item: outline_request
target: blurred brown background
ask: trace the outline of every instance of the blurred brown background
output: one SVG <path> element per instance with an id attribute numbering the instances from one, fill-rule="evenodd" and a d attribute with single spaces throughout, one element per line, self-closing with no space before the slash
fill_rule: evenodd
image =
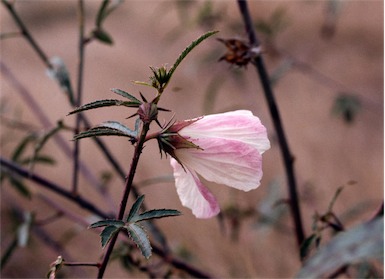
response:
<path id="1" fill-rule="evenodd" d="M 346 227 L 363 222 L 372 216 L 382 201 L 383 193 L 383 1 L 250 1 L 250 9 L 264 47 L 264 57 L 271 76 L 277 78 L 274 89 L 287 137 L 295 159 L 295 166 L 306 233 L 310 234 L 314 212 L 325 212 L 337 188 L 346 185 L 334 208 Z M 264 175 L 261 188 L 245 194 L 221 185 L 209 185 L 224 209 L 234 205 L 242 209 L 255 208 L 264 214 L 274 216 L 277 222 L 262 222 L 258 216 L 252 216 L 241 222 L 237 239 L 232 239 L 229 221 L 222 228 L 218 219 L 198 220 L 181 205 L 170 177 L 172 171 L 166 158 L 161 159 L 156 142 L 146 144 L 135 181 L 140 187 L 141 181 L 166 175 L 167 181 L 141 187 L 150 208 L 174 208 L 183 211 L 182 217 L 161 220 L 156 222 L 164 231 L 175 254 L 216 277 L 292 278 L 300 267 L 290 214 L 284 205 L 274 206 L 276 202 L 287 197 L 285 175 L 278 143 L 258 78 L 252 65 L 241 69 L 217 61 L 225 52 L 224 46 L 212 37 L 196 48 L 180 65 L 159 105 L 172 110 L 178 120 L 241 108 L 252 110 L 267 127 L 273 148 L 264 154 Z M 126 1 L 105 20 L 104 27 L 115 41 L 111 47 L 94 41 L 86 47 L 83 103 L 116 97 L 108 89 L 119 88 L 138 96 L 139 91 L 150 98 L 154 93 L 151 89 L 131 84 L 133 80 L 147 81 L 151 73 L 149 66 L 172 65 L 180 53 L 189 43 L 208 30 L 219 30 L 218 38 L 246 38 L 236 1 Z M 76 1 L 16 1 L 16 10 L 48 57 L 60 56 L 68 67 L 72 83 L 76 85 L 78 22 Z M 75 117 L 66 115 L 72 109 L 56 82 L 46 76 L 46 68 L 31 47 L 22 37 L 1 39 L 1 60 L 28 90 L 54 125 L 61 118 L 67 126 L 73 126 Z M 1 78 L 1 155 L 8 158 L 25 133 L 9 124 L 9 118 L 29 124 L 41 133 L 49 129 L 41 124 L 27 102 L 18 94 L 8 77 L 3 74 Z M 63 218 L 44 226 L 44 230 L 65 247 L 65 251 L 72 261 L 96 261 L 102 253 L 98 234 Z M 18 249 L 2 271 L 2 277 L 43 277 L 59 253 L 33 236 L 28 247 Z M 19 196 L 9 184 L 3 183 L 1 190 L 1 251 L 12 241 L 13 224 L 9 213 L 12 206 L 34 211 L 40 221 L 56 212 L 38 197 L 28 200 Z M 81 158 L 98 178 L 104 171 L 113 175 L 107 187 L 117 209 L 124 185 L 89 138 L 81 141 Z M 56 158 L 55 166 L 36 166 L 34 172 L 70 189 L 73 165 L 54 142 L 49 142 L 42 152 Z M 94 125 L 107 120 L 117 120 L 132 126 L 132 120 L 125 119 L 133 110 L 104 108 L 85 113 Z M 333 111 L 336 99 L 343 92 L 361 104 L 349 123 Z M 103 138 L 128 172 L 133 149 L 127 141 L 117 138 Z M 93 217 L 66 201 L 30 183 L 30 187 L 35 194 L 41 193 L 89 220 Z M 96 194 L 88 181 L 81 176 L 81 193 L 99 203 L 107 211 L 113 209 Z M 100 1 L 86 1 L 86 32 L 91 32 Z M 3 5 L 0 9 L 2 33 L 16 31 L 17 27 Z M 65 277 L 93 277 L 97 273 L 93 268 L 65 268 Z M 107 269 L 106 277 L 130 277 L 115 260 Z M 63 132 L 62 136 L 72 145 L 72 132 Z M 161 113 L 160 120 L 168 121 L 173 113 Z M 140 273 L 134 273 L 134 277 L 147 277 Z"/>

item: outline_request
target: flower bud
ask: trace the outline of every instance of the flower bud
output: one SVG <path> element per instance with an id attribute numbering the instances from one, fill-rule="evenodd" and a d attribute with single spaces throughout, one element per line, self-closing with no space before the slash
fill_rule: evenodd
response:
<path id="1" fill-rule="evenodd" d="M 155 120 L 157 120 L 158 113 L 158 109 L 156 104 L 152 103 L 144 103 L 139 106 L 138 112 L 137 112 L 140 118 L 143 122 L 144 123 L 149 123 Z"/>

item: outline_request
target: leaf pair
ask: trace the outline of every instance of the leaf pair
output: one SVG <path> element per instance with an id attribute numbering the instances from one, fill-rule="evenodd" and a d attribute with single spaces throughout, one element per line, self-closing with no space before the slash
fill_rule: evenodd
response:
<path id="1" fill-rule="evenodd" d="M 135 202 L 131 208 L 129 213 L 125 221 L 121 220 L 116 220 L 112 219 L 99 221 L 90 225 L 89 228 L 105 227 L 101 233 L 101 241 L 102 247 L 105 247 L 110 240 L 120 231 L 123 230 L 127 231 L 128 235 L 135 243 L 140 250 L 143 256 L 148 259 L 151 255 L 151 245 L 146 232 L 143 228 L 139 223 L 143 221 L 157 218 L 161 218 L 174 216 L 178 216 L 181 214 L 179 211 L 171 209 L 158 209 L 150 210 L 139 214 L 139 210 L 144 200 L 144 195 L 141 195 Z"/>
<path id="2" fill-rule="evenodd" d="M 139 120 L 137 120 L 135 124 L 135 130 L 132 130 L 123 124 L 119 122 L 115 121 L 108 121 L 101 124 L 84 132 L 82 132 L 74 136 L 74 139 L 77 140 L 83 138 L 98 136 L 118 136 L 129 137 L 132 142 L 136 141 L 136 138 L 138 134 L 139 124 Z M 67 115 L 69 115 L 83 111 L 104 107 L 115 106 L 138 107 L 143 103 L 135 97 L 128 93 L 122 90 L 118 89 L 111 89 L 111 91 L 119 95 L 128 99 L 130 101 L 125 101 L 121 100 L 113 99 L 98 100 L 84 105 L 79 107 L 72 111 Z"/>

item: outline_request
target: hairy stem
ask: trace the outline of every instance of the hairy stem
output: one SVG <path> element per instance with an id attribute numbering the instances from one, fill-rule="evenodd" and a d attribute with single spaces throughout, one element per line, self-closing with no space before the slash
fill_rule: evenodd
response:
<path id="1" fill-rule="evenodd" d="M 285 167 L 288 184 L 288 188 L 290 199 L 290 206 L 295 227 L 296 238 L 299 249 L 305 238 L 300 209 L 293 163 L 294 163 L 294 159 L 290 151 L 276 102 L 271 86 L 269 77 L 266 68 L 265 68 L 263 59 L 260 55 L 255 58 L 255 66 L 259 75 L 272 119 L 275 127 Z M 250 44 L 258 46 L 260 44 L 254 31 L 252 22 L 246 0 L 238 0 L 239 8 L 245 25 L 246 31 L 249 37 Z"/>
<path id="2" fill-rule="evenodd" d="M 122 221 L 126 208 L 128 199 L 132 186 L 133 181 L 136 171 L 140 156 L 145 142 L 146 136 L 149 130 L 150 123 L 143 123 L 143 125 L 140 137 L 135 147 L 134 155 L 132 161 L 129 173 L 126 179 L 125 189 L 120 205 L 120 207 L 117 219 Z M 119 234 L 115 234 L 110 243 L 106 253 L 103 259 L 103 261 L 99 270 L 98 277 L 96 278 L 103 278 L 104 273 L 117 238 Z"/>
<path id="3" fill-rule="evenodd" d="M 90 201 L 80 196 L 74 197 L 71 192 L 66 190 L 61 186 L 54 183 L 38 175 L 34 174 L 30 174 L 29 171 L 15 163 L 0 156 L 0 167 L 8 170 L 24 178 L 32 181 L 36 183 L 36 185 L 42 187 L 55 193 L 62 197 L 67 199 L 71 201 L 86 210 L 104 219 L 113 218 L 113 216 L 111 216 L 101 210 Z M 178 269 L 183 270 L 192 276 L 199 278 L 210 278 L 210 276 L 202 271 L 192 266 L 181 260 L 176 259 L 166 252 L 160 247 L 153 243 L 152 246 L 153 252 L 162 258 L 173 266 Z M 64 210 L 63 213 L 67 213 Z"/>

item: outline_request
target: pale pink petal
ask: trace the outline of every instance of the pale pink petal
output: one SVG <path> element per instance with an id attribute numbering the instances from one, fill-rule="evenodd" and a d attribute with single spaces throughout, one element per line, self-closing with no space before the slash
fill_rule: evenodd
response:
<path id="1" fill-rule="evenodd" d="M 193 149 L 193 148 L 175 150 L 176 155 L 183 165 L 195 171 L 207 180 L 220 184 L 225 184 L 231 187 L 246 191 L 257 188 L 260 184 L 262 176 L 262 157 L 258 150 L 248 144 L 234 140 L 219 139 L 211 138 L 199 138 L 193 142 L 197 144 L 204 150 Z"/>
<path id="2" fill-rule="evenodd" d="M 259 118 L 253 115 L 250 111 L 244 110 L 235 111 L 205 116 L 190 125 L 185 127 L 179 131 L 180 135 L 190 139 L 213 138 L 225 139 L 241 141 L 250 145 L 257 149 L 261 154 L 270 148 L 270 143 L 268 139 L 266 129 L 262 124 Z"/>
<path id="3" fill-rule="evenodd" d="M 210 218 L 218 214 L 220 210 L 218 203 L 213 195 L 201 182 L 194 171 L 190 171 L 186 165 L 184 170 L 179 163 L 174 159 L 171 158 L 171 164 L 174 170 L 175 183 L 178 195 L 181 201 L 182 205 L 187 207 L 191 209 L 193 214 L 198 218 Z"/>

